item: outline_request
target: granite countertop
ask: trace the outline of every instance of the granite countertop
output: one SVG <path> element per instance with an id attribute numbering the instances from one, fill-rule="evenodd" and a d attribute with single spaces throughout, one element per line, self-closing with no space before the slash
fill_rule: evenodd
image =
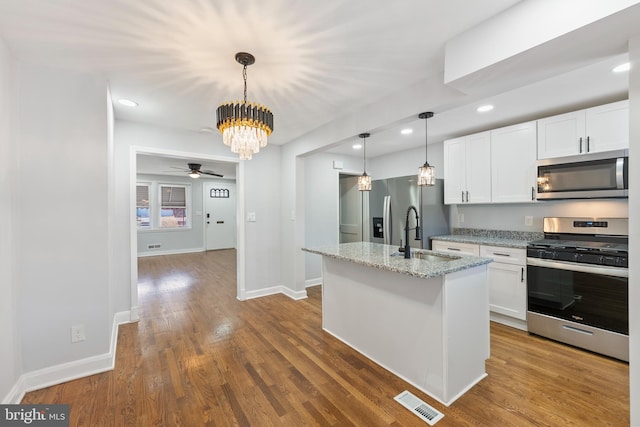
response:
<path id="1" fill-rule="evenodd" d="M 301 248 L 304 251 L 347 261 L 362 265 L 422 278 L 428 278 L 441 276 L 465 269 L 490 263 L 492 259 L 472 256 L 454 256 L 426 250 L 412 249 L 412 253 L 417 252 L 425 254 L 432 254 L 448 258 L 444 261 L 426 260 L 417 258 L 405 259 L 403 253 L 398 254 L 398 247 L 376 243 L 362 242 L 356 242 L 313 248 Z"/>
<path id="2" fill-rule="evenodd" d="M 463 228 L 453 229 L 453 234 L 438 236 L 431 236 L 432 240 L 448 241 L 455 242 L 506 247 L 522 249 L 526 249 L 528 242 L 542 239 L 545 236 L 540 232 L 526 232 L 495 230 L 469 229 Z"/>

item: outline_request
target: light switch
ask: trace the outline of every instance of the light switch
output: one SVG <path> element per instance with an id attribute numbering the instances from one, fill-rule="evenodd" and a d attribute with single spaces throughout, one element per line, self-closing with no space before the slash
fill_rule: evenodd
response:
<path id="1" fill-rule="evenodd" d="M 247 217 L 247 221 L 250 222 L 256 222 L 256 213 L 254 212 L 248 212 Z"/>

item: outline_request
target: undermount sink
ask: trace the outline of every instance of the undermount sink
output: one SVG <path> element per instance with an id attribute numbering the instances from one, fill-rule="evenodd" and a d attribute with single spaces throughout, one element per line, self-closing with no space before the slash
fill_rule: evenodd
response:
<path id="1" fill-rule="evenodd" d="M 437 255 L 429 253 L 423 252 L 411 251 L 411 258 L 415 258 L 428 261 L 441 262 L 445 262 L 460 259 L 460 257 L 455 256 Z"/>
<path id="2" fill-rule="evenodd" d="M 437 254 L 413 250 L 411 252 L 411 258 L 421 259 L 422 260 L 432 262 L 447 262 L 456 260 L 460 259 L 460 257 L 452 255 L 453 256 Z M 400 256 L 404 257 L 404 253 L 399 251 L 392 254 L 392 256 Z"/>

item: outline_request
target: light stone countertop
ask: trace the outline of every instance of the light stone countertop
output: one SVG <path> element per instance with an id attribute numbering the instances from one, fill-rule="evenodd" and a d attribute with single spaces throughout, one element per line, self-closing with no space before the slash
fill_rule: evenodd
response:
<path id="1" fill-rule="evenodd" d="M 445 241 L 465 243 L 496 246 L 522 249 L 526 249 L 528 242 L 543 239 L 544 234 L 540 232 L 523 232 L 513 231 L 491 230 L 473 229 L 459 228 L 453 230 L 452 235 L 432 236 L 431 239 L 437 241 Z"/>
<path id="2" fill-rule="evenodd" d="M 462 256 L 440 253 L 435 251 L 412 249 L 412 253 L 418 252 L 446 257 L 448 260 L 440 261 L 424 260 L 419 258 L 405 259 L 403 252 L 396 256 L 392 254 L 398 254 L 398 247 L 376 243 L 362 242 L 356 242 L 311 248 L 302 248 L 303 251 L 348 261 L 362 265 L 422 278 L 428 278 L 441 276 L 465 269 L 490 263 L 493 259 L 471 256 Z"/>

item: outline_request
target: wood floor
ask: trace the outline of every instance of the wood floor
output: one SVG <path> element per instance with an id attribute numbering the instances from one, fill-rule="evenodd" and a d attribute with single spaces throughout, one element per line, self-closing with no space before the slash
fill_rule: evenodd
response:
<path id="1" fill-rule="evenodd" d="M 446 415 L 436 426 L 629 426 L 628 364 L 562 345 L 496 324 L 491 325 L 491 358 L 486 362 L 488 376 L 449 407 L 445 407 L 321 330 L 321 287 L 308 288 L 309 298 L 298 302 L 280 294 L 243 302 L 236 301 L 235 272 L 235 250 L 153 257 L 139 259 L 139 285 L 140 321 L 120 327 L 115 370 L 29 393 L 22 403 L 64 403 L 71 404 L 71 426 L 330 426 L 428 426 L 392 399 L 406 388 Z"/>

